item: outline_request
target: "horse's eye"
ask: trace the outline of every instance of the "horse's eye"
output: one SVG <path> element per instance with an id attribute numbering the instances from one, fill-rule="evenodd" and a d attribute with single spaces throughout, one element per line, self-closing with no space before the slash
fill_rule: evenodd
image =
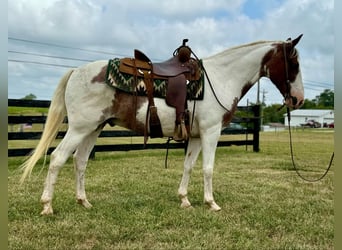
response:
<path id="1" fill-rule="evenodd" d="M 292 68 L 296 70 L 299 68 L 299 63 L 297 62 L 292 62 L 291 65 Z"/>

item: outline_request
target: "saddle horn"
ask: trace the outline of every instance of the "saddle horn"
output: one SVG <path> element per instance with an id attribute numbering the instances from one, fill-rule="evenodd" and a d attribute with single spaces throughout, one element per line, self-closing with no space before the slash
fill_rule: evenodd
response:
<path id="1" fill-rule="evenodd" d="M 191 49 L 185 44 L 190 40 L 188 39 L 183 39 L 182 45 L 177 49 L 176 50 L 174 54 L 176 56 L 178 56 L 180 62 L 184 63 L 190 60 L 191 53 Z"/>
<path id="2" fill-rule="evenodd" d="M 186 43 L 190 40 L 188 39 L 183 39 L 183 41 L 182 46 L 186 46 Z"/>

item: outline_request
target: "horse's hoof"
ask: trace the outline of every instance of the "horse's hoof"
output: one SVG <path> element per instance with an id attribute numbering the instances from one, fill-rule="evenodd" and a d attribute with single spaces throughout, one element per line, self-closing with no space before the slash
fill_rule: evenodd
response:
<path id="1" fill-rule="evenodd" d="M 50 203 L 46 203 L 43 205 L 43 209 L 41 213 L 39 214 L 44 215 L 51 215 L 53 214 L 53 210 L 51 205 Z"/>
<path id="2" fill-rule="evenodd" d="M 77 203 L 88 209 L 92 207 L 92 204 L 86 199 L 77 199 Z"/>
<path id="3" fill-rule="evenodd" d="M 179 206 L 183 209 L 193 209 L 192 205 L 189 203 L 183 203 Z"/>
<path id="4" fill-rule="evenodd" d="M 206 202 L 206 204 L 209 208 L 210 212 L 211 211 L 217 212 L 221 210 L 221 207 L 217 205 L 214 201 L 210 202 Z"/>
<path id="5" fill-rule="evenodd" d="M 186 195 L 179 195 L 180 199 L 181 199 L 181 203 L 180 207 L 183 208 L 188 208 L 192 207 L 191 204 L 188 199 Z"/>

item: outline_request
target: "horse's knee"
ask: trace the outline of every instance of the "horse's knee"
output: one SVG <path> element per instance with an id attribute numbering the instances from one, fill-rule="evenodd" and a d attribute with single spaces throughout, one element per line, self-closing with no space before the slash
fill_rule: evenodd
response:
<path id="1" fill-rule="evenodd" d="M 204 177 L 209 178 L 211 178 L 213 174 L 213 167 L 211 166 L 205 166 L 207 167 L 203 167 L 203 171 Z"/>

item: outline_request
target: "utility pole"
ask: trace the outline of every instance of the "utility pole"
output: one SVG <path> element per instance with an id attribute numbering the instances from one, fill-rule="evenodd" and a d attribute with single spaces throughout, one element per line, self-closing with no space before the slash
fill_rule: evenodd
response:
<path id="1" fill-rule="evenodd" d="M 264 90 L 266 89 L 263 89 L 262 98 L 262 102 L 264 105 L 266 98 L 266 94 L 268 93 Z"/>
<path id="2" fill-rule="evenodd" d="M 258 80 L 257 85 L 257 99 L 256 104 L 259 105 L 260 103 L 260 80 Z"/>
<path id="3" fill-rule="evenodd" d="M 266 93 L 268 93 L 264 90 L 266 89 L 263 89 L 262 94 L 262 102 L 260 106 L 261 111 L 260 114 L 261 112 L 260 124 L 261 128 L 263 125 L 263 111 L 262 107 L 264 103 L 265 104 L 266 97 Z"/>

